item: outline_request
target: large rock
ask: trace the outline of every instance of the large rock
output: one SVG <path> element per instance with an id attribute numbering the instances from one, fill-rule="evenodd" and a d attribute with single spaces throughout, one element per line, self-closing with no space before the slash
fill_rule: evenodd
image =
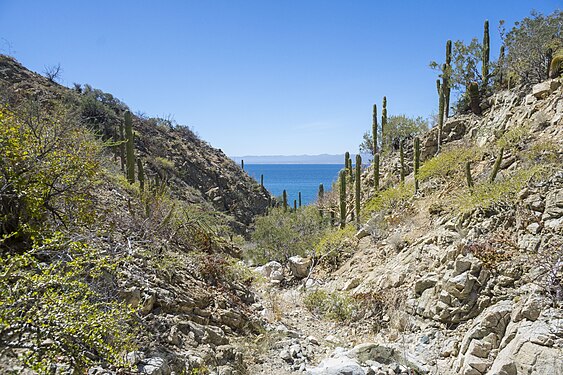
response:
<path id="1" fill-rule="evenodd" d="M 289 258 L 288 262 L 290 271 L 293 276 L 299 279 L 306 277 L 309 273 L 312 262 L 310 258 L 304 258 L 300 256 L 294 256 Z"/>
<path id="2" fill-rule="evenodd" d="M 317 367 L 309 369 L 307 372 L 308 375 L 365 375 L 365 372 L 362 368 L 356 361 L 345 356 L 342 356 L 334 358 L 328 358 L 322 361 Z"/>
<path id="3" fill-rule="evenodd" d="M 140 374 L 153 375 L 171 375 L 171 370 L 167 362 L 164 358 L 158 357 L 153 357 L 149 358 L 143 360 L 139 365 L 138 369 Z"/>
<path id="4" fill-rule="evenodd" d="M 463 375 L 474 375 L 484 374 L 493 363 L 490 354 L 494 349 L 498 349 L 509 322 L 513 306 L 512 301 L 503 301 L 486 309 L 476 320 L 473 325 L 465 335 L 461 344 L 460 353 L 456 362 L 456 372 Z"/>
<path id="5" fill-rule="evenodd" d="M 563 333 L 562 322 L 559 318 L 558 322 L 554 321 L 549 324 L 545 321 L 539 320 L 532 322 L 525 320 L 518 323 L 511 323 L 507 329 L 507 333 L 505 338 L 501 344 L 500 350 L 492 366 L 487 374 L 501 374 L 506 375 L 529 374 L 535 375 L 546 374 L 559 374 L 563 373 L 563 361 L 561 358 L 561 350 L 553 346 L 554 340 Z"/>
<path id="6" fill-rule="evenodd" d="M 269 280 L 274 283 L 280 283 L 283 279 L 283 267 L 278 261 L 272 261 L 264 265 L 256 268 L 255 271 L 259 273 Z"/>
<path id="7" fill-rule="evenodd" d="M 537 98 L 540 99 L 544 98 L 548 96 L 559 87 L 560 83 L 556 80 L 547 80 L 545 81 L 537 84 L 533 86 L 532 90 L 532 94 Z"/>

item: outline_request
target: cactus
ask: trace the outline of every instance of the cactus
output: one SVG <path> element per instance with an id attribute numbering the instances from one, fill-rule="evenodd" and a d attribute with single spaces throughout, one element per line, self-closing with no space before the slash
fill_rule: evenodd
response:
<path id="1" fill-rule="evenodd" d="M 339 178 L 340 180 L 340 228 L 344 228 L 346 223 L 345 224 L 346 218 L 346 174 L 345 170 L 341 170 Z"/>
<path id="2" fill-rule="evenodd" d="M 283 190 L 282 196 L 283 204 L 283 208 L 284 212 L 287 212 L 288 205 L 287 200 L 287 194 L 286 190 Z"/>
<path id="3" fill-rule="evenodd" d="M 385 135 L 387 123 L 387 100 L 385 95 L 383 98 L 382 114 L 381 129 L 381 150 L 384 151 L 385 149 L 385 144 L 386 142 Z"/>
<path id="4" fill-rule="evenodd" d="M 351 157 L 348 161 L 349 165 L 348 163 L 348 170 L 351 181 L 352 179 L 353 181 L 354 175 L 352 161 Z"/>
<path id="5" fill-rule="evenodd" d="M 467 161 L 465 167 L 465 172 L 466 176 L 467 184 L 470 189 L 472 189 L 474 185 L 473 182 L 471 174 L 471 162 L 469 161 Z"/>
<path id="6" fill-rule="evenodd" d="M 377 194 L 379 190 L 379 184 L 380 164 L 380 160 L 379 153 L 375 155 L 374 156 L 374 185 L 375 193 Z"/>
<path id="7" fill-rule="evenodd" d="M 244 160 L 241 159 L 241 169 L 244 170 Z"/>
<path id="8" fill-rule="evenodd" d="M 144 191 L 145 179 L 144 171 L 141 159 L 139 158 L 137 158 L 138 175 L 138 179 L 141 192 L 143 192 Z"/>
<path id="9" fill-rule="evenodd" d="M 361 155 L 357 154 L 356 156 L 355 173 L 355 205 L 356 221 L 359 225 L 360 219 L 360 213 L 361 183 L 360 185 L 361 179 L 361 166 L 362 162 Z"/>
<path id="10" fill-rule="evenodd" d="M 442 132 L 444 119 L 445 99 L 445 92 L 444 94 L 445 84 L 441 86 L 439 78 L 436 82 L 437 86 L 437 89 L 439 97 L 438 122 L 438 134 L 437 149 L 436 153 L 438 154 L 440 152 L 442 140 Z"/>
<path id="11" fill-rule="evenodd" d="M 121 165 L 121 172 L 125 172 L 126 159 L 125 156 L 125 141 L 124 130 L 124 126 L 122 121 L 120 121 L 119 126 L 120 137 L 119 141 L 120 141 L 119 149 L 119 153 Z"/>
<path id="12" fill-rule="evenodd" d="M 372 132 L 372 138 L 373 146 L 372 144 L 373 149 L 372 151 L 374 156 L 378 151 L 377 150 L 378 147 L 377 142 L 378 123 L 377 125 L 377 107 L 375 103 L 373 106 L 373 111 Z"/>
<path id="13" fill-rule="evenodd" d="M 449 39 L 446 44 L 446 63 L 444 69 L 443 75 L 443 79 L 444 111 L 444 116 L 446 120 L 449 116 L 449 112 L 450 100 L 451 89 L 449 81 L 450 76 L 451 72 L 451 61 L 452 43 Z"/>
<path id="14" fill-rule="evenodd" d="M 491 183 L 493 183 L 500 168 L 501 163 L 503 158 L 504 148 L 501 148 L 498 156 L 496 160 L 495 161 L 492 173 L 491 173 L 489 181 Z"/>
<path id="15" fill-rule="evenodd" d="M 401 140 L 400 143 L 400 180 L 402 184 L 404 184 L 405 176 L 404 154 L 404 140 Z"/>
<path id="16" fill-rule="evenodd" d="M 419 137 L 415 137 L 414 140 L 414 145 L 413 143 L 414 150 L 413 155 L 414 153 L 414 174 L 415 190 L 415 194 L 417 194 L 419 190 L 418 171 L 419 171 L 420 163 L 420 141 Z"/>
<path id="17" fill-rule="evenodd" d="M 298 194 L 298 205 L 300 209 L 302 206 L 302 196 L 300 191 Z"/>
<path id="18" fill-rule="evenodd" d="M 451 63 L 452 42 L 451 40 L 450 40 L 449 39 L 446 43 L 446 64 L 450 65 Z"/>
<path id="19" fill-rule="evenodd" d="M 480 100 L 478 84 L 475 82 L 471 82 L 468 87 L 469 98 L 470 102 L 470 106 L 471 110 L 474 114 L 479 115 L 481 114 L 481 109 L 479 103 Z"/>
<path id="20" fill-rule="evenodd" d="M 265 175 L 261 174 L 260 181 L 260 185 L 263 190 L 264 187 L 264 176 Z"/>
<path id="21" fill-rule="evenodd" d="M 350 154 L 351 153 L 347 152 L 345 154 L 345 164 L 344 166 L 347 173 L 351 176 L 352 176 L 352 163 L 351 159 Z"/>
<path id="22" fill-rule="evenodd" d="M 126 163 L 127 179 L 131 184 L 135 182 L 135 168 L 134 145 L 134 137 L 132 127 L 132 116 L 130 111 L 126 111 L 124 116 L 125 128 L 125 132 L 127 140 L 126 143 Z"/>
<path id="23" fill-rule="evenodd" d="M 551 60 L 551 62 L 549 66 L 549 77 L 553 79 L 559 77 L 562 73 L 563 75 L 563 48 L 559 48 L 561 49 L 556 50 Z"/>
<path id="24" fill-rule="evenodd" d="M 485 20 L 484 27 L 484 31 L 482 51 L 482 93 L 485 94 L 487 89 L 489 77 L 489 69 L 490 47 L 489 28 L 489 24 L 488 20 Z"/>
<path id="25" fill-rule="evenodd" d="M 503 44 L 500 48 L 499 57 L 497 64 L 496 75 L 496 84 L 498 87 L 502 87 L 503 83 L 503 74 L 505 55 L 505 47 Z"/>
<path id="26" fill-rule="evenodd" d="M 319 212 L 321 219 L 323 216 L 323 209 L 324 191 L 324 185 L 321 183 L 319 186 L 318 193 L 318 198 Z"/>

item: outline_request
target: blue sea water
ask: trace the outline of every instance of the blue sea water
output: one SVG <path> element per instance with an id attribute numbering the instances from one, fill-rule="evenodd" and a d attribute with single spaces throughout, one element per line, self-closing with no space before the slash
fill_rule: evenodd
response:
<path id="1" fill-rule="evenodd" d="M 309 204 L 315 202 L 317 198 L 319 184 L 323 183 L 325 191 L 329 191 L 332 187 L 332 183 L 336 181 L 340 170 L 344 166 L 341 164 L 245 164 L 245 171 L 258 182 L 260 182 L 260 176 L 264 174 L 264 184 L 266 188 L 273 196 L 277 197 L 282 195 L 284 188 L 287 192 L 288 196 L 288 203 L 292 206 L 294 200 L 298 200 L 298 193 L 301 192 L 303 205 Z"/>

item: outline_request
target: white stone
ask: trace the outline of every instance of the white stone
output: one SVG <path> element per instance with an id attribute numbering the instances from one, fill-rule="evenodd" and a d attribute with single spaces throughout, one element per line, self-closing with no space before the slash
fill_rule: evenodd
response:
<path id="1" fill-rule="evenodd" d="M 299 279 L 305 278 L 309 273 L 312 262 L 310 258 L 304 258 L 300 256 L 294 256 L 289 258 L 288 263 L 291 272 L 293 276 Z"/>

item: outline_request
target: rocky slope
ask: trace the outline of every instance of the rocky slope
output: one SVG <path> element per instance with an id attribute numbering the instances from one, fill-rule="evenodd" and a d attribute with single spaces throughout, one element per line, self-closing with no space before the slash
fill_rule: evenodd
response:
<path id="1" fill-rule="evenodd" d="M 497 93 L 482 103 L 483 116 L 457 115 L 446 121 L 443 152 L 477 147 L 484 152 L 470 165 L 476 188 L 468 190 L 462 173 L 453 172 L 423 179 L 419 195 L 405 198 L 375 212 L 358 233 L 359 249 L 334 273 L 315 272 L 307 282 L 307 292 L 286 290 L 276 301 L 265 291 L 266 316 L 272 316 L 274 310 L 281 310 L 271 331 L 285 338 L 274 340 L 271 351 L 264 354 L 264 363 L 253 367 L 254 373 L 290 374 L 296 371 L 305 371 L 310 374 L 455 374 L 474 375 L 563 374 L 563 92 L 562 79 L 547 81 L 533 87 Z M 346 323 L 330 322 L 311 314 L 303 305 L 303 299 L 310 291 L 319 289 L 344 293 L 351 296 L 375 296 L 381 305 L 377 311 L 366 311 Z M 385 188 L 397 185 L 400 165 L 397 154 L 388 155 L 382 169 Z M 421 138 L 421 159 L 430 161 L 437 151 L 437 128 Z M 500 144 L 506 148 L 497 182 L 484 191 Z M 364 173 L 363 195 L 373 197 L 371 169 Z M 539 166 L 544 169 L 536 179 L 526 176 L 522 182 L 513 177 Z M 445 172 L 449 166 L 445 157 L 436 168 Z M 412 172 L 407 178 L 405 186 L 412 190 Z M 502 186 L 506 194 L 496 194 Z M 458 202 L 472 202 L 468 207 Z"/>
<path id="2" fill-rule="evenodd" d="M 108 94 L 78 85 L 72 91 L 28 70 L 10 57 L 0 55 L 0 101 L 13 113 L 31 114 L 44 131 L 50 131 L 50 121 L 42 119 L 44 114 L 61 112 L 80 135 L 88 127 L 107 143 L 95 162 L 97 179 L 89 186 L 89 207 L 87 225 L 55 222 L 53 228 L 74 241 L 79 241 L 98 257 L 109 260 L 107 273 L 93 287 L 107 300 L 125 303 L 134 310 L 135 321 L 124 328 L 134 330 L 133 342 L 137 350 L 124 354 L 122 367 L 109 366 L 102 356 L 87 353 L 99 365 L 89 369 L 89 374 L 112 374 L 130 371 L 147 374 L 204 374 L 210 371 L 223 374 L 243 374 L 246 368 L 241 350 L 230 343 L 238 337 L 255 333 L 262 325 L 250 308 L 255 299 L 245 282 L 252 277 L 237 263 L 240 252 L 235 233 L 245 234 L 255 215 L 265 212 L 270 200 L 269 193 L 219 150 L 202 141 L 191 130 L 161 120 L 134 116 L 135 152 L 144 165 L 146 180 L 145 190 L 126 181 L 110 138 L 118 131 L 125 105 Z M 31 345 L 24 335 L 12 342 L 0 344 L 0 373 L 34 373 L 19 360 Z M 27 251 L 29 243 L 0 243 L 0 254 L 3 260 L 20 251 Z M 11 275 L 15 265 L 2 270 L 2 287 L 18 282 L 18 278 L 36 271 L 24 268 L 21 275 Z M 73 373 L 67 363 L 51 364 L 50 371 Z M 12 321 L 2 321 L 0 327 L 1 343 L 7 337 Z M 1 191 L 2 215 L 13 208 Z M 41 267 L 65 257 L 53 253 L 53 257 L 42 258 Z M 49 237 L 51 226 L 40 223 L 45 232 L 39 234 Z M 86 282 L 93 283 L 86 274 Z"/>
<path id="3" fill-rule="evenodd" d="M 166 121 L 134 116 L 133 123 L 135 134 L 135 148 L 137 156 L 145 160 L 148 177 L 158 177 L 168 181 L 168 185 L 176 195 L 184 200 L 195 202 L 208 202 L 215 209 L 233 216 L 235 220 L 234 224 L 240 233 L 251 223 L 254 216 L 263 213 L 268 205 L 269 194 L 220 150 L 212 147 L 200 139 L 186 127 L 176 126 Z M 74 90 L 68 89 L 37 74 L 28 70 L 11 57 L 0 54 L 0 87 L 12 97 L 20 101 L 24 98 L 45 102 L 51 101 L 61 103 L 69 107 L 79 107 L 81 102 L 88 93 L 78 84 Z M 106 115 L 112 123 L 104 124 L 103 133 L 117 132 L 125 105 L 108 94 L 102 93 L 95 97 L 100 105 L 109 104 L 103 110 L 115 112 Z M 75 109 L 88 112 L 82 108 Z"/>

